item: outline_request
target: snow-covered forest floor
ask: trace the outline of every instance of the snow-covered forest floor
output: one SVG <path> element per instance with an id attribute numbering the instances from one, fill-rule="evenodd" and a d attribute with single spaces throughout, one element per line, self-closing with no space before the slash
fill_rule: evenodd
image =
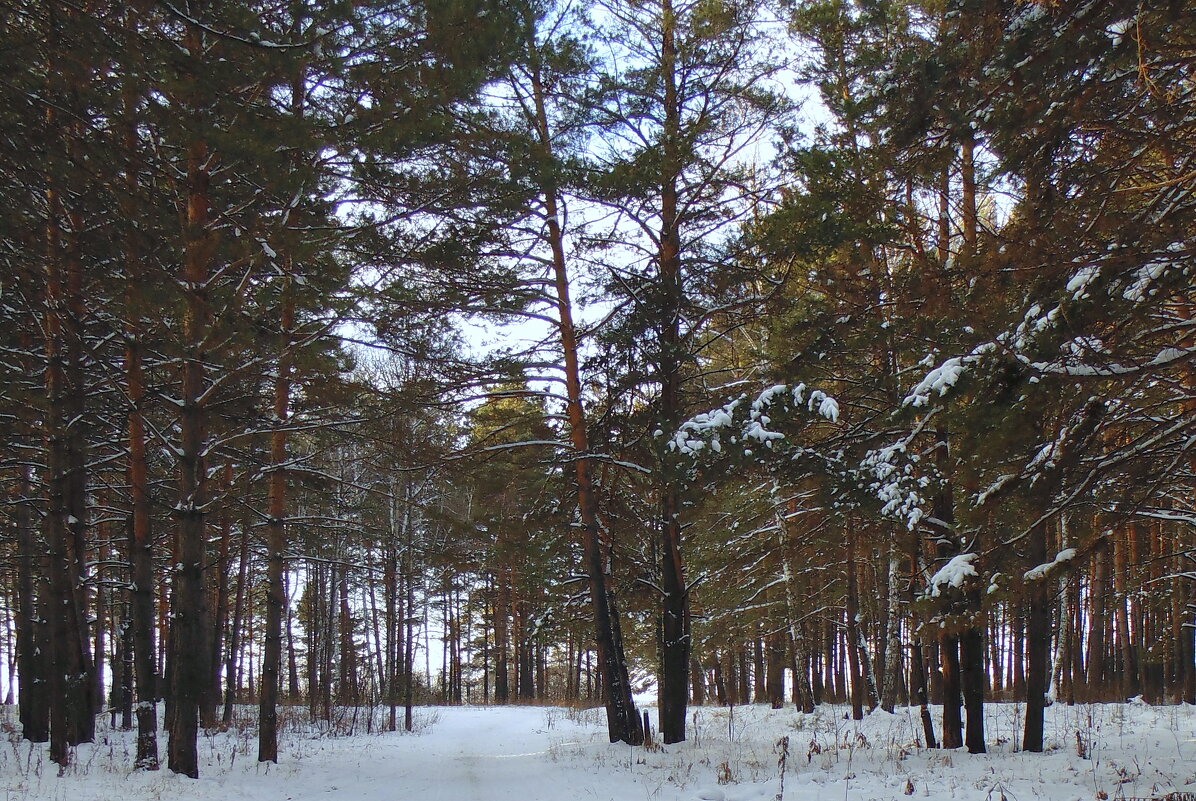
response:
<path id="1" fill-rule="evenodd" d="M 8 741 L 0 753 L 0 785 L 6 799 L 61 799 L 65 801 L 168 799 L 276 799 L 280 801 L 335 799 L 438 801 L 583 801 L 590 799 L 669 801 L 773 801 L 781 790 L 779 762 L 782 738 L 789 737 L 783 798 L 877 801 L 907 797 L 991 801 L 1157 798 L 1175 791 L 1196 791 L 1196 706 L 1056 705 L 1047 711 L 1048 754 L 1015 753 L 1022 720 L 1019 705 L 995 704 L 987 707 L 988 755 L 923 749 L 916 708 L 891 715 L 878 711 L 859 723 L 848 720 L 845 707 L 825 706 L 812 715 L 760 706 L 692 709 L 689 742 L 654 750 L 608 744 L 600 710 L 574 710 L 555 707 L 419 708 L 415 734 L 378 733 L 381 710 L 370 723 L 349 713 L 337 723 L 342 732 L 355 725 L 357 734 L 336 736 L 306 721 L 305 711 L 297 708 L 284 733 L 280 765 L 258 765 L 250 708 L 245 708 L 246 725 L 201 737 L 201 777 L 197 782 L 162 771 L 147 774 L 132 771 L 133 733 L 101 728 L 96 744 L 79 748 L 75 764 L 62 774 L 46 758 L 45 745 L 33 746 L 18 739 L 11 707 L 2 718 Z"/>

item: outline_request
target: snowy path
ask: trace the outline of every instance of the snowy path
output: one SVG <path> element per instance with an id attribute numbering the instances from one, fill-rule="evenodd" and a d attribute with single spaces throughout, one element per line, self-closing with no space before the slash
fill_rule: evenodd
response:
<path id="1" fill-rule="evenodd" d="M 369 744 L 369 755 L 358 764 L 352 785 L 354 799 L 394 799 L 399 789 L 404 797 L 426 801 L 460 801 L 473 798 L 500 801 L 532 801 L 558 799 L 579 791 L 578 798 L 591 797 L 576 783 L 576 772 L 569 774 L 569 786 L 556 786 L 542 766 L 551 764 L 558 745 L 577 743 L 546 727 L 544 709 L 534 708 L 495 709 L 470 708 L 445 711 L 427 733 L 415 738 L 385 735 Z M 593 788 L 601 785 L 601 776 L 593 775 Z M 317 797 L 313 795 L 299 795 L 293 801 Z M 587 741 L 593 732 L 585 731 Z"/>

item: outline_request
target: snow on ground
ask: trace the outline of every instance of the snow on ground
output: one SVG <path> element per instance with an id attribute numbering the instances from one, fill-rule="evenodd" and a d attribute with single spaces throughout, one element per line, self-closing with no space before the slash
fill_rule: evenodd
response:
<path id="1" fill-rule="evenodd" d="M 133 734 L 102 728 L 96 744 L 79 748 L 76 763 L 61 776 L 40 747 L 19 740 L 11 707 L 0 721 L 9 741 L 0 750 L 0 784 L 5 800 L 144 801 L 161 799 L 307 801 L 407 801 L 774 801 L 780 791 L 780 740 L 789 737 L 783 797 L 788 801 L 876 801 L 915 798 L 1003 801 L 1156 798 L 1174 791 L 1196 792 L 1196 706 L 1151 707 L 1139 702 L 1125 705 L 1056 705 L 1048 710 L 1048 754 L 1015 753 L 1021 727 L 1020 705 L 993 704 L 987 708 L 989 755 L 923 749 L 916 709 L 874 713 L 856 724 L 841 706 L 826 706 L 809 715 L 759 706 L 691 709 L 689 742 L 653 750 L 608 744 L 601 711 L 550 707 L 424 708 L 417 712 L 417 734 L 378 733 L 376 716 L 369 733 L 334 737 L 305 722 L 304 710 L 296 710 L 283 739 L 282 763 L 264 766 L 255 762 L 256 745 L 251 725 L 201 738 L 201 778 L 193 782 L 164 770 L 150 774 L 131 771 Z M 343 732 L 352 721 L 348 716 L 339 722 Z"/>

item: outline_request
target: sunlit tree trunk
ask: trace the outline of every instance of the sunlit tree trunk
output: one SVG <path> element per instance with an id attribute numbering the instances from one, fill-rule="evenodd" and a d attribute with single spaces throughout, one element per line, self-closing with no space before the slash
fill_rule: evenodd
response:
<path id="1" fill-rule="evenodd" d="M 611 545 L 609 533 L 600 521 L 586 417 L 583 405 L 578 338 L 574 322 L 557 187 L 547 176 L 541 188 L 555 283 L 559 334 L 565 363 L 566 407 L 569 435 L 574 453 L 572 460 L 583 539 L 584 562 L 588 576 L 595 640 L 610 740 L 637 745 L 643 742 L 643 728 L 633 700 L 611 570 Z M 551 137 L 539 67 L 533 57 L 531 75 L 536 129 L 542 156 L 546 162 L 552 159 Z M 688 659 L 683 666 L 682 677 L 688 670 Z"/>

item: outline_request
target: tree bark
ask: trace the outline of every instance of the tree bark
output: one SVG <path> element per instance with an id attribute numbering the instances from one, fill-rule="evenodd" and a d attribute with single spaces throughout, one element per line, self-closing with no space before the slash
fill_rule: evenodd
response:
<path id="1" fill-rule="evenodd" d="M 986 749 L 984 723 L 984 700 L 985 686 L 984 663 L 984 627 L 979 617 L 980 601 L 978 592 L 969 592 L 967 602 L 969 621 L 960 637 L 961 687 L 967 718 L 965 740 L 969 753 L 984 753 Z"/>
<path id="2" fill-rule="evenodd" d="M 845 615 L 848 663 L 850 675 L 850 696 L 853 720 L 863 720 L 864 686 L 861 668 L 861 657 L 859 625 L 858 594 L 855 559 L 857 534 L 851 521 L 847 521 L 848 530 L 846 534 L 847 546 L 845 565 L 846 582 L 847 586 L 846 592 Z"/>
<path id="3" fill-rule="evenodd" d="M 881 702 L 881 706 L 884 711 L 892 713 L 896 707 L 902 669 L 901 619 L 898 586 L 900 579 L 900 561 L 896 537 L 890 542 L 890 549 L 887 582 L 887 602 L 885 635 L 886 639 L 884 679 Z"/>
<path id="4" fill-rule="evenodd" d="M 961 688 L 959 645 L 959 636 L 953 633 L 942 633 L 939 640 L 939 651 L 942 668 L 943 702 L 943 747 L 949 749 L 957 748 L 963 745 L 962 693 Z"/>
<path id="5" fill-rule="evenodd" d="M 271 470 L 269 479 L 268 517 L 266 537 L 267 574 L 266 579 L 266 614 L 259 714 L 258 762 L 278 762 L 278 721 L 277 708 L 281 684 L 282 658 L 282 630 L 286 600 L 283 583 L 285 570 L 287 479 L 285 464 L 287 457 L 287 429 L 290 411 L 293 330 L 295 323 L 295 301 L 291 283 L 289 253 L 285 258 L 283 281 L 278 368 L 274 386 L 273 414 L 274 430 L 271 437 Z"/>
<path id="6" fill-rule="evenodd" d="M 198 777 L 197 742 L 200 698 L 207 681 L 206 607 L 203 578 L 206 538 L 207 476 L 204 462 L 207 414 L 202 400 L 205 384 L 204 350 L 207 324 L 206 284 L 208 277 L 208 177 L 205 166 L 208 153 L 204 143 L 194 143 L 187 158 L 190 190 L 188 209 L 188 244 L 185 262 L 186 310 L 184 320 L 184 341 L 187 352 L 183 361 L 181 440 L 179 451 L 179 485 L 171 607 L 171 685 L 172 721 L 168 749 L 170 770 L 194 778 Z"/>
<path id="7" fill-rule="evenodd" d="M 1118 646 L 1120 687 L 1122 701 L 1131 698 L 1139 694 L 1141 688 L 1138 672 L 1138 662 L 1131 633 L 1129 605 L 1128 575 L 1131 563 L 1128 557 L 1130 531 L 1126 528 L 1113 533 L 1113 543 L 1114 565 L 1113 575 L 1115 595 L 1114 608 L 1115 637 Z"/>
<path id="8" fill-rule="evenodd" d="M 129 406 L 127 422 L 129 452 L 127 470 L 131 496 L 131 514 L 128 533 L 128 550 L 130 565 L 130 619 L 136 691 L 137 740 L 135 766 L 143 770 L 158 770 L 156 656 L 154 637 L 155 608 L 156 604 L 153 567 L 153 535 L 144 414 L 145 393 L 141 331 L 141 300 L 138 286 L 141 270 L 138 252 L 130 247 L 130 278 L 127 291 L 129 323 L 125 356 L 125 375 Z"/>
<path id="9" fill-rule="evenodd" d="M 784 707 L 785 669 L 786 665 L 785 652 L 785 636 L 780 632 L 770 632 L 767 637 L 767 677 L 766 681 L 768 698 L 771 708 L 780 709 Z"/>
<path id="10" fill-rule="evenodd" d="M 225 683 L 224 706 L 222 713 L 222 720 L 226 725 L 232 721 L 233 708 L 240 684 L 238 672 L 239 656 L 241 648 L 241 633 L 244 627 L 245 613 L 248 596 L 249 544 L 249 533 L 250 519 L 247 512 L 242 518 L 240 536 L 238 547 L 238 583 L 233 605 L 233 617 L 228 633 L 227 650 L 225 656 Z"/>
<path id="11" fill-rule="evenodd" d="M 927 748 L 938 748 L 939 744 L 935 735 L 933 721 L 929 708 L 929 683 L 923 644 L 918 636 L 911 644 L 911 678 L 913 699 L 919 706 L 920 719 Z M 907 599 L 912 606 L 915 600 L 915 583 L 923 567 L 922 545 L 920 537 L 915 537 L 910 561 L 911 565 L 910 579 L 907 588 Z"/>
<path id="12" fill-rule="evenodd" d="M 1107 689 L 1108 669 L 1106 657 L 1107 647 L 1107 606 L 1108 592 L 1107 567 L 1109 560 L 1109 550 L 1106 538 L 1094 551 L 1092 557 L 1092 574 L 1089 595 L 1089 608 L 1087 635 L 1087 647 L 1084 700 L 1090 703 L 1104 698 Z"/>
<path id="13" fill-rule="evenodd" d="M 228 627 L 229 609 L 229 575 L 231 556 L 232 518 L 230 507 L 233 485 L 233 466 L 231 461 L 225 464 L 221 480 L 221 496 L 226 500 L 221 505 L 219 517 L 220 534 L 215 562 L 212 566 L 211 582 L 213 599 L 211 636 L 209 642 L 209 680 L 204 698 L 202 716 L 206 725 L 214 726 L 217 718 L 217 709 L 222 706 L 221 673 L 224 664 L 223 649 L 226 643 L 225 633 Z"/>
<path id="14" fill-rule="evenodd" d="M 415 592 L 413 539 L 413 526 L 407 529 L 404 556 L 403 580 L 406 588 L 405 605 L 405 628 L 403 665 L 404 689 L 404 729 L 410 733 L 413 729 L 414 683 L 414 650 Z"/>
<path id="15" fill-rule="evenodd" d="M 678 184 L 680 173 L 680 110 L 677 82 L 676 18 L 672 0 L 661 0 L 661 79 L 663 83 L 663 153 L 658 264 L 663 303 L 660 333 L 659 376 L 661 391 L 659 401 L 659 420 L 662 431 L 674 431 L 681 422 L 682 407 L 680 395 L 683 347 L 680 322 L 682 294 Z M 661 474 L 661 515 L 660 522 L 662 617 L 660 695 L 660 734 L 665 745 L 684 741 L 687 699 L 686 682 L 691 643 L 691 611 L 682 558 L 682 505 L 677 476 Z"/>
<path id="16" fill-rule="evenodd" d="M 48 687 L 50 711 L 50 757 L 62 767 L 69 763 L 70 747 L 94 739 L 94 670 L 88 645 L 82 590 L 86 512 L 85 445 L 81 430 L 84 397 L 81 331 L 82 301 L 82 270 L 76 242 L 64 250 L 62 227 L 65 215 L 57 177 L 47 175 L 45 334 L 47 404 L 44 427 L 47 433 L 47 472 L 49 476 L 49 503 L 45 520 L 48 567 L 49 652 Z M 47 128 L 51 137 L 60 142 L 65 141 L 53 106 L 47 112 Z"/>
<path id="17" fill-rule="evenodd" d="M 1043 752 L 1044 720 L 1050 671 L 1051 615 L 1051 595 L 1048 584 L 1048 578 L 1044 575 L 1030 582 L 1026 595 L 1028 611 L 1026 617 L 1027 668 L 1026 677 L 1026 711 L 1022 747 L 1025 752 Z M 1031 529 L 1027 541 L 1027 564 L 1033 567 L 1043 565 L 1047 560 L 1047 528 L 1045 523 L 1041 522 Z"/>
<path id="18" fill-rule="evenodd" d="M 550 176 L 546 175 L 541 187 L 555 282 L 559 333 L 565 364 L 567 415 L 570 439 L 574 453 L 573 462 L 583 540 L 584 562 L 588 576 L 595 640 L 610 740 L 636 745 L 643 743 L 642 721 L 635 708 L 625 656 L 621 627 L 611 571 L 611 544 L 608 532 L 600 522 L 590 456 L 587 423 L 583 406 L 578 341 L 573 318 L 557 188 Z M 543 88 L 535 55 L 534 33 L 530 43 L 533 56 L 532 75 L 535 118 L 540 154 L 546 164 L 553 156 Z M 682 677 L 689 667 L 686 659 Z"/>
<path id="19" fill-rule="evenodd" d="M 46 742 L 50 737 L 49 701 L 46 663 L 49 650 L 44 615 L 39 613 L 36 601 L 35 580 L 37 558 L 34 554 L 42 551 L 35 544 L 35 534 L 30 506 L 33 489 L 32 466 L 27 464 L 20 467 L 15 491 L 17 495 L 13 513 L 17 539 L 16 628 L 16 647 L 19 678 L 18 703 L 23 738 L 31 742 Z"/>
<path id="20" fill-rule="evenodd" d="M 510 591 L 509 571 L 504 564 L 498 569 L 494 619 L 495 637 L 495 703 L 506 704 L 510 699 L 509 655 L 510 643 L 509 629 Z"/>

